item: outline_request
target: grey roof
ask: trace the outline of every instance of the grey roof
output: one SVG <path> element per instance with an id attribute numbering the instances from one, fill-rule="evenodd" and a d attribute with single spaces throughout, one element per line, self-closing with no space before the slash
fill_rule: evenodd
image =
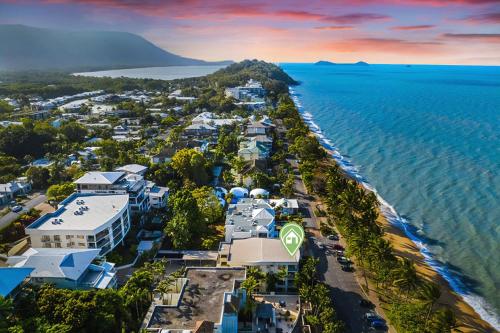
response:
<path id="1" fill-rule="evenodd" d="M 245 231 L 256 230 L 260 227 L 266 227 L 274 221 L 275 215 L 275 210 L 265 201 L 246 198 L 240 200 L 238 203 L 229 205 L 226 217 L 226 225 L 233 225 L 239 228 L 237 231 Z"/>
<path id="2" fill-rule="evenodd" d="M 123 172 L 139 174 L 146 171 L 148 168 L 145 166 L 137 164 L 127 164 L 129 165 L 125 165 L 116 169 L 116 171 L 123 171 Z"/>
<path id="3" fill-rule="evenodd" d="M 30 275 L 31 277 L 58 278 L 66 278 L 72 280 L 78 280 L 99 253 L 101 249 L 70 249 L 66 248 L 62 249 L 50 248 L 31 248 L 20 256 L 10 257 L 8 262 L 12 263 L 14 267 L 19 267 L 34 268 Z"/>
<path id="4" fill-rule="evenodd" d="M 76 184 L 104 184 L 109 185 L 113 184 L 119 180 L 125 173 L 121 171 L 109 172 L 92 171 L 86 173 L 81 177 L 74 182 Z"/>

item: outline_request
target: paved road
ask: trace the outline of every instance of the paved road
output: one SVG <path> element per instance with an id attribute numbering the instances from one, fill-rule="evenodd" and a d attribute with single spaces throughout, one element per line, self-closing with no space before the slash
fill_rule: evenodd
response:
<path id="1" fill-rule="evenodd" d="M 33 208 L 41 203 L 45 202 L 47 199 L 46 195 L 42 194 L 40 194 L 31 199 L 25 203 L 23 205 L 23 209 L 22 211 L 17 213 L 13 212 L 10 212 L 0 218 L 0 229 L 1 229 L 8 225 L 18 218 L 20 214 L 29 210 Z"/>
<path id="2" fill-rule="evenodd" d="M 353 272 L 344 272 L 334 256 L 333 249 L 334 242 L 323 237 L 319 232 L 319 222 L 313 213 L 314 198 L 308 195 L 297 168 L 297 163 L 295 159 L 289 159 L 287 160 L 294 169 L 295 179 L 295 193 L 301 205 L 302 210 L 307 216 L 304 220 L 309 241 L 308 246 L 313 256 L 319 258 L 318 271 L 320 275 L 320 279 L 330 287 L 332 297 L 338 317 L 346 324 L 346 332 L 359 333 L 368 331 L 363 318 L 368 309 L 360 307 L 359 302 L 364 297 L 361 289 L 355 277 Z M 311 237 L 315 237 L 317 241 L 325 244 L 326 249 L 321 251 Z"/>

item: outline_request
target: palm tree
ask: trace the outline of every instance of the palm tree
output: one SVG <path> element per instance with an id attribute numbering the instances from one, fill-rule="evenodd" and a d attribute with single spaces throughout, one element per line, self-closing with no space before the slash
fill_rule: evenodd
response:
<path id="1" fill-rule="evenodd" d="M 425 323 L 425 328 L 427 327 L 428 321 L 432 312 L 434 306 L 437 301 L 441 296 L 441 291 L 439 286 L 435 283 L 431 282 L 426 282 L 422 287 L 420 291 L 420 295 L 419 295 L 423 300 L 426 305 L 427 305 L 428 309 L 426 316 Z"/>
<path id="2" fill-rule="evenodd" d="M 287 266 L 283 266 L 279 268 L 275 275 L 277 279 L 281 281 L 284 285 L 285 284 L 285 280 L 288 276 L 288 271 L 286 267 Z"/>
<path id="3" fill-rule="evenodd" d="M 349 251 L 357 257 L 360 261 L 360 265 L 363 269 L 363 275 L 365 282 L 366 290 L 369 290 L 367 278 L 365 268 L 365 257 L 366 249 L 370 240 L 368 232 L 362 229 L 356 234 L 351 237 L 349 241 Z"/>
<path id="4" fill-rule="evenodd" d="M 394 271 L 395 281 L 394 279 L 393 284 L 401 290 L 406 292 L 406 297 L 408 297 L 409 293 L 417 289 L 420 284 L 420 282 L 414 263 L 410 259 L 404 258 L 399 262 L 399 266 Z"/>
<path id="5" fill-rule="evenodd" d="M 164 300 L 164 297 L 170 290 L 172 286 L 173 279 L 169 277 L 167 277 L 167 279 L 160 281 L 156 287 L 156 291 L 161 293 L 161 297 L 163 303 Z"/>

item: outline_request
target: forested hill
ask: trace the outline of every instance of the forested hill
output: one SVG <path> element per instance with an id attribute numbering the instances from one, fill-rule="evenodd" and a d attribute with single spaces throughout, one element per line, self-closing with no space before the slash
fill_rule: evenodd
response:
<path id="1" fill-rule="evenodd" d="M 163 50 L 140 36 L 134 34 L 123 32 L 95 31 L 67 31 L 46 29 L 17 25 L 0 25 L 0 70 L 64 70 L 79 71 L 118 68 L 165 66 L 227 64 L 231 62 L 208 62 L 200 60 L 182 57 Z"/>

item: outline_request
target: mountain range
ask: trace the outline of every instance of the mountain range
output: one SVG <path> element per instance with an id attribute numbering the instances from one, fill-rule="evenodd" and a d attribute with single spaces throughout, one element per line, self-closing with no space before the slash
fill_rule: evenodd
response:
<path id="1" fill-rule="evenodd" d="M 225 65 L 233 62 L 231 61 L 209 62 L 201 60 L 183 57 L 169 52 L 158 47 L 141 36 L 125 32 L 99 31 L 66 31 L 32 27 L 21 25 L 0 25 L 0 70 L 16 71 L 23 70 L 51 70 L 78 71 L 141 67 L 203 65 Z"/>

